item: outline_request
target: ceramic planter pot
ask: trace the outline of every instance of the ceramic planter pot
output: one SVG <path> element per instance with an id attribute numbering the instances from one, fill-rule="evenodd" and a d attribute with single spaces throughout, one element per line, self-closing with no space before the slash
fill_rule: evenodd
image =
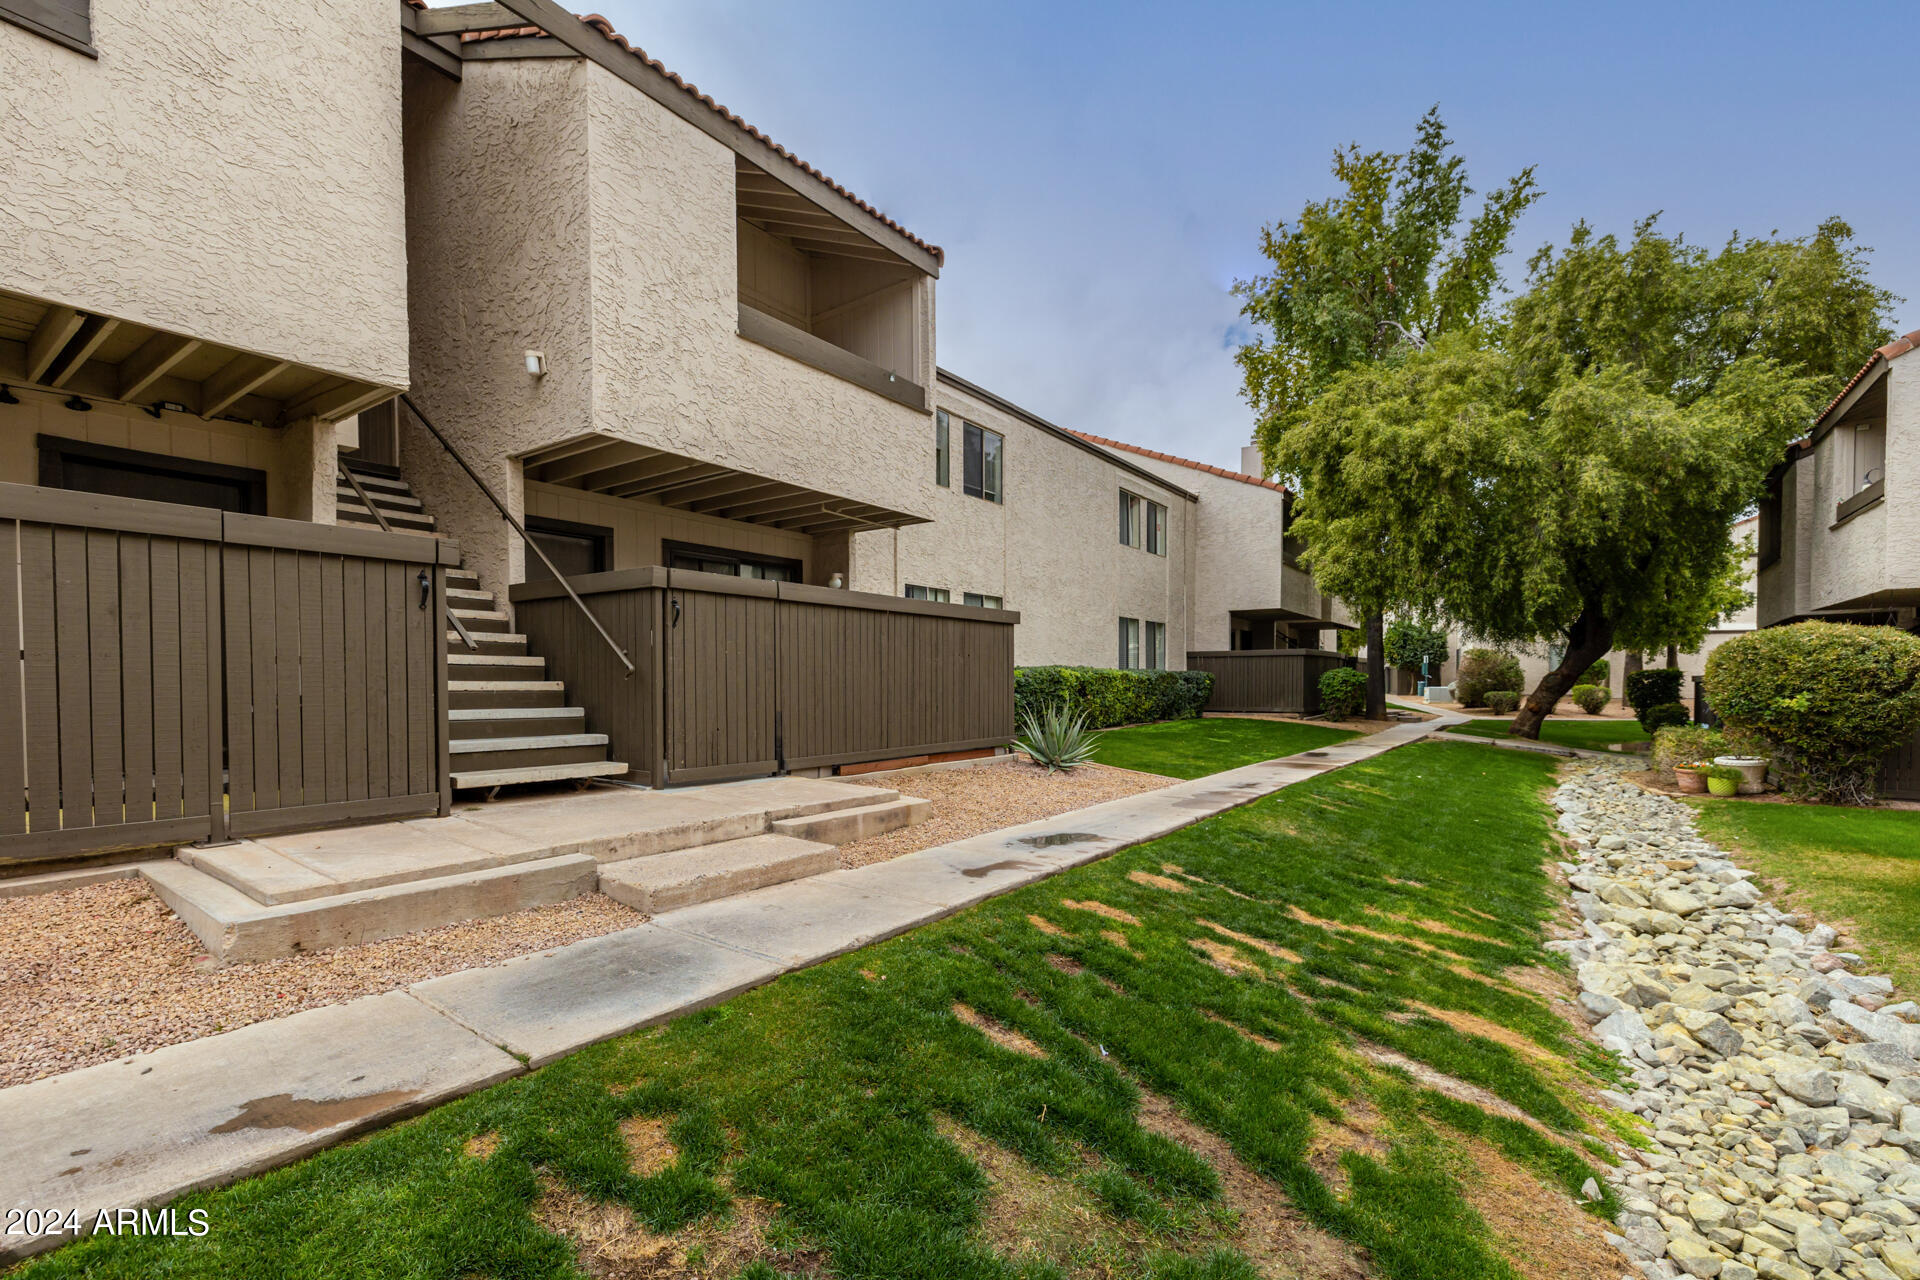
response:
<path id="1" fill-rule="evenodd" d="M 1714 764 L 1738 769 L 1743 776 L 1738 788 L 1738 795 L 1761 794 L 1765 789 L 1769 760 L 1755 757 L 1723 756 L 1715 758 Z"/>
<path id="2" fill-rule="evenodd" d="M 1743 784 L 1737 781 L 1715 777 L 1707 777 L 1707 790 L 1712 796 L 1729 797 L 1737 795 Z"/>
<path id="3" fill-rule="evenodd" d="M 1673 770 L 1679 792 L 1687 794 L 1701 794 L 1707 791 L 1707 781 L 1704 769 L 1693 767 L 1677 767 Z"/>

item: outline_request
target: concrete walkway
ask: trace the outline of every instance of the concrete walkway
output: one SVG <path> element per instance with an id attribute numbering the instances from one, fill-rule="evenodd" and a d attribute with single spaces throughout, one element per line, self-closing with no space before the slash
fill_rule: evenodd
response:
<path id="1" fill-rule="evenodd" d="M 0 1090 L 0 1216 L 15 1208 L 78 1212 L 85 1233 L 101 1210 L 157 1206 L 191 1190 L 233 1182 L 534 1068 L 585 1046 L 707 1006 L 766 982 L 1277 792 L 1287 786 L 1374 756 L 1465 719 L 1445 713 L 1322 749 L 1237 769 L 850 870 L 837 871 L 660 915 L 645 925 L 483 968 Z M 0 1261 L 54 1247 L 63 1235 L 0 1236 Z"/>

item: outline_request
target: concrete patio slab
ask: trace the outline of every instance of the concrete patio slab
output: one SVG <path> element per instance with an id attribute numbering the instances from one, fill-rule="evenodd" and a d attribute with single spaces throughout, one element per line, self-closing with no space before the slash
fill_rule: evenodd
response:
<path id="1" fill-rule="evenodd" d="M 649 924 L 486 968 L 466 971 L 414 984 L 409 993 L 483 1037 L 538 1066 L 589 1045 L 713 1004 L 778 976 L 786 967 L 772 960 Z"/>
<path id="2" fill-rule="evenodd" d="M 0 1208 L 74 1209 L 88 1229 L 99 1210 L 155 1206 L 192 1190 L 263 1171 L 372 1128 L 511 1077 L 526 1069 L 517 1060 L 404 993 L 394 992 L 315 1010 L 0 1091 Z M 0 1259 L 22 1256 L 57 1244 L 60 1236 L 0 1236 Z"/>

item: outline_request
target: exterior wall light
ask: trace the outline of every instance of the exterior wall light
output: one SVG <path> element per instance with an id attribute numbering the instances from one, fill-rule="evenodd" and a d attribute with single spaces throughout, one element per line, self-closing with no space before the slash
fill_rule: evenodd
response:
<path id="1" fill-rule="evenodd" d="M 827 586 L 834 589 L 843 589 L 845 584 L 842 573 L 835 572 L 830 575 Z"/>
<path id="2" fill-rule="evenodd" d="M 0 404 L 11 405 L 20 404 L 19 398 L 11 392 L 10 386 L 4 385 L 0 385 Z"/>
<path id="3" fill-rule="evenodd" d="M 91 403 L 76 393 L 63 403 L 65 408 L 78 412 L 86 412 L 92 409 Z"/>
<path id="4" fill-rule="evenodd" d="M 545 376 L 546 370 L 544 352 L 529 350 L 525 352 L 525 367 L 528 374 L 533 377 L 540 378 Z"/>

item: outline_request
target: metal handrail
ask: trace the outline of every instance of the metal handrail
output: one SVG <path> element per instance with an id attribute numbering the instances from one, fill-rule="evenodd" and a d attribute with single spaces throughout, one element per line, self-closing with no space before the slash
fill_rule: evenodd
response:
<path id="1" fill-rule="evenodd" d="M 343 460 L 339 467 L 340 474 L 344 476 L 353 491 L 372 514 L 379 528 L 384 532 L 396 532 L 355 476 L 352 470 Z M 450 604 L 446 609 L 446 620 L 469 651 L 477 652 L 479 646 L 469 631 L 455 615 Z"/>
<path id="2" fill-rule="evenodd" d="M 570 582 L 512 514 L 494 491 L 418 407 L 407 393 L 402 393 L 400 401 L 428 431 L 469 477 L 494 506 L 501 516 L 537 556 L 625 668 L 629 677 L 635 672 L 635 665 L 577 593 Z"/>

